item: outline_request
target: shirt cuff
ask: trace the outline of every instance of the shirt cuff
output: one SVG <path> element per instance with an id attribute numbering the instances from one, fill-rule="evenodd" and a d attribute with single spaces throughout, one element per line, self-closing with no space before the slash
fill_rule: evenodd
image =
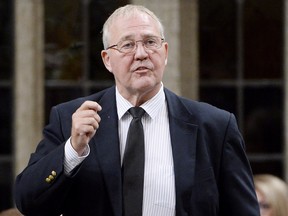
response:
<path id="1" fill-rule="evenodd" d="M 82 156 L 78 156 L 78 154 L 74 149 L 72 146 L 71 141 L 71 137 L 66 141 L 65 145 L 64 154 L 64 170 L 65 174 L 68 174 L 77 166 L 88 156 L 90 152 L 90 148 L 88 144 Z"/>

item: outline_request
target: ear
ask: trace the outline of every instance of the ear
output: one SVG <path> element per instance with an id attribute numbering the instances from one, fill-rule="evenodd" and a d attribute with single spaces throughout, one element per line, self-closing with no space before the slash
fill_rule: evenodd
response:
<path id="1" fill-rule="evenodd" d="M 166 54 L 165 59 L 165 65 L 167 65 L 168 59 L 168 45 L 167 41 L 164 45 L 165 51 L 165 56 Z"/>
<path id="2" fill-rule="evenodd" d="M 108 71 L 112 72 L 112 70 L 110 62 L 110 57 L 107 51 L 108 50 L 102 50 L 101 53 L 102 60 L 105 66 Z"/>

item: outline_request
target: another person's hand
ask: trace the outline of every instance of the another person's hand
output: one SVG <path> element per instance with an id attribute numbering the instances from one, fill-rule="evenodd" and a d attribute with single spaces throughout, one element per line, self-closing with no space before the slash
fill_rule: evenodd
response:
<path id="1" fill-rule="evenodd" d="M 96 132 L 99 127 L 99 124 L 101 119 L 98 113 L 102 109 L 100 105 L 97 103 L 93 101 L 85 101 L 76 111 L 72 116 L 71 142 L 73 148 L 77 151 L 78 155 L 82 155 L 86 148 L 89 142 Z"/>

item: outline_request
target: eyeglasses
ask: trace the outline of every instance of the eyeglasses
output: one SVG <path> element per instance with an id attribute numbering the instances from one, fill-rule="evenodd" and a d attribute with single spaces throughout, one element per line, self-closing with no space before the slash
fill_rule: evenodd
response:
<path id="1" fill-rule="evenodd" d="M 137 47 L 138 47 L 137 43 L 140 42 L 141 42 L 145 49 L 148 50 L 153 51 L 158 49 L 161 48 L 163 41 L 164 43 L 164 38 L 157 37 L 155 36 L 150 36 L 152 37 L 148 37 L 142 40 L 135 40 L 129 39 L 121 41 L 114 45 L 108 47 L 106 50 L 110 49 L 114 49 L 122 53 L 128 54 L 133 53 L 135 52 Z"/>

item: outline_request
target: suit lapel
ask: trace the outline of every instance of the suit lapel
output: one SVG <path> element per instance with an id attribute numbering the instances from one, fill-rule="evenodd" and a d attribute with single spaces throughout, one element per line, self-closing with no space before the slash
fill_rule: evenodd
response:
<path id="1" fill-rule="evenodd" d="M 121 171 L 121 163 L 119 146 L 118 125 L 118 118 L 116 109 L 115 88 L 110 88 L 103 96 L 98 103 L 102 106 L 102 111 L 98 114 L 100 114 L 101 120 L 99 128 L 92 140 L 92 145 L 95 145 L 95 149 L 98 160 L 103 174 L 107 189 L 113 209 L 115 215 L 121 215 L 122 209 L 122 198 Z"/>
<path id="2" fill-rule="evenodd" d="M 165 93 L 168 105 L 169 119 L 171 140 L 172 146 L 174 166 L 175 177 L 176 193 L 176 215 L 182 215 L 179 213 L 183 211 L 189 212 L 189 201 L 191 197 L 192 188 L 194 180 L 195 169 L 196 151 L 196 143 L 198 126 L 192 123 L 194 120 L 193 116 L 187 109 L 184 105 L 180 98 L 173 93 L 165 89 Z"/>

